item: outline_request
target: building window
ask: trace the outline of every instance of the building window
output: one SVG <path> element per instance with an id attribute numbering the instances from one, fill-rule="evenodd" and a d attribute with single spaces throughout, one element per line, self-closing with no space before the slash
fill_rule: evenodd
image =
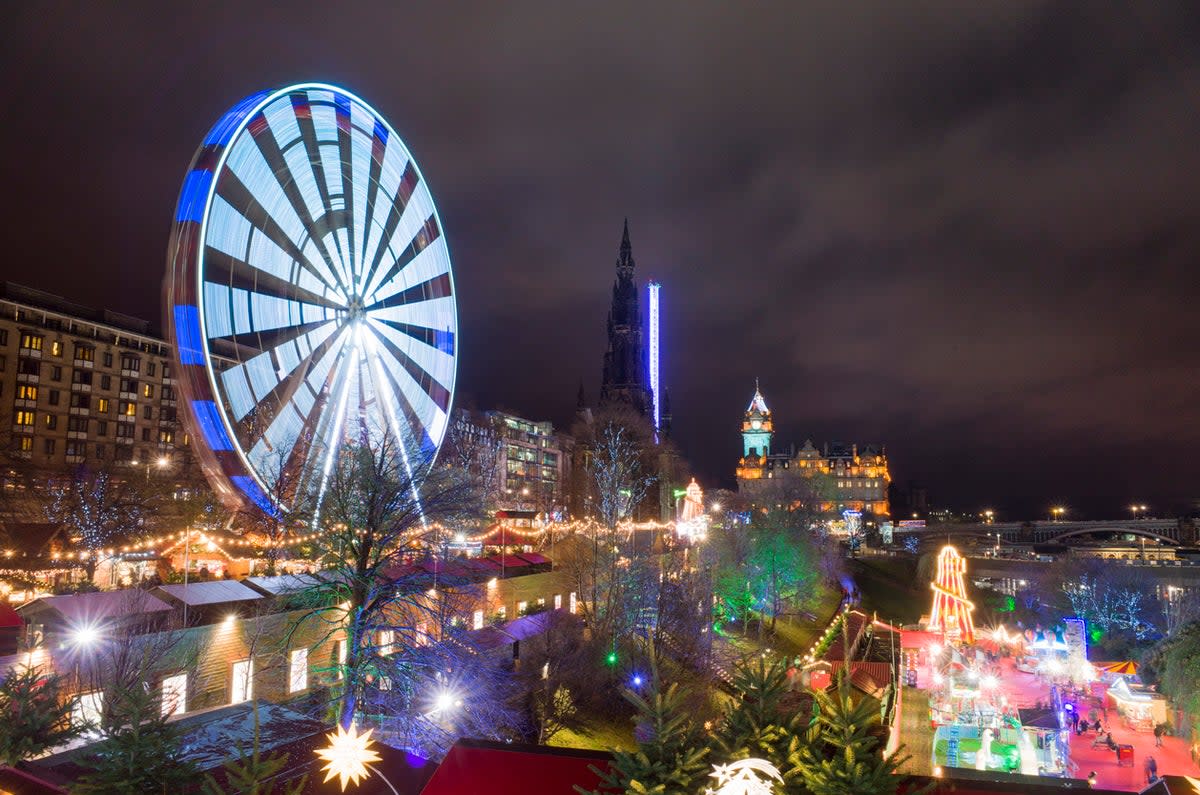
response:
<path id="1" fill-rule="evenodd" d="M 576 592 L 570 592 L 569 597 L 569 613 L 576 614 L 577 610 L 577 597 Z"/>
<path id="2" fill-rule="evenodd" d="M 482 629 L 484 625 L 484 611 L 481 609 L 473 611 L 473 629 Z"/>
<path id="3" fill-rule="evenodd" d="M 344 677 L 344 671 L 348 656 L 348 647 L 345 639 L 339 639 L 334 641 L 333 659 L 336 669 L 336 678 L 341 681 Z"/>
<path id="4" fill-rule="evenodd" d="M 562 594 L 555 594 L 553 598 L 554 608 L 556 611 L 562 608 Z"/>
<path id="5" fill-rule="evenodd" d="M 172 445 L 174 440 L 173 431 L 167 430 L 159 430 L 159 443 L 162 445 Z"/>
<path id="6" fill-rule="evenodd" d="M 97 412 L 104 414 L 108 413 L 109 409 L 109 399 L 105 398 L 98 398 L 97 403 Z"/>
<path id="7" fill-rule="evenodd" d="M 147 364 L 147 376 L 154 377 L 156 373 L 156 367 L 155 363 L 151 362 Z M 151 395 L 147 395 L 148 398 Z"/>
<path id="8" fill-rule="evenodd" d="M 112 353 L 104 353 L 102 357 L 102 363 L 104 367 L 113 367 L 113 357 Z"/>
<path id="9" fill-rule="evenodd" d="M 74 348 L 74 359 L 78 361 L 86 361 L 90 362 L 94 361 L 94 349 L 90 347 L 78 344 L 76 344 Z"/>
<path id="10" fill-rule="evenodd" d="M 528 608 L 528 601 L 519 601 L 517 605 L 517 612 L 518 616 L 523 616 L 526 612 Z"/>
<path id="11" fill-rule="evenodd" d="M 22 400 L 26 400 L 37 401 L 38 388 L 35 386 L 24 384 L 20 384 L 17 388 L 17 399 Z"/>
<path id="12" fill-rule="evenodd" d="M 108 429 L 108 425 L 107 421 L 98 421 L 96 428 L 96 435 L 102 437 L 107 436 Z"/>
<path id="13" fill-rule="evenodd" d="M 117 424 L 116 429 L 116 436 L 119 438 L 127 438 L 132 439 L 133 437 L 134 426 L 131 424 L 122 422 Z"/>
<path id="14" fill-rule="evenodd" d="M 20 347 L 26 350 L 32 350 L 41 351 L 43 346 L 43 338 L 39 335 L 28 333 L 22 333 Z"/>
<path id="15" fill-rule="evenodd" d="M 53 341 L 50 347 L 50 354 L 57 357 L 62 355 L 62 343 L 59 341 Z"/>
<path id="16" fill-rule="evenodd" d="M 291 651 L 289 657 L 289 682 L 288 693 L 294 693 L 308 689 L 308 648 L 298 648 Z"/>
<path id="17" fill-rule="evenodd" d="M 153 410 L 152 406 L 147 405 L 143 407 L 143 419 L 149 420 L 153 419 Z"/>
<path id="18" fill-rule="evenodd" d="M 148 398 L 153 398 L 154 394 L 154 388 L 152 384 L 144 384 L 142 389 L 143 397 Z"/>
<path id="19" fill-rule="evenodd" d="M 60 392 L 59 390 L 48 390 L 48 401 L 49 405 L 54 406 L 59 406 Z"/>
<path id="20" fill-rule="evenodd" d="M 124 416 L 136 417 L 136 403 L 126 401 L 122 401 L 120 405 L 120 414 Z"/>
<path id="21" fill-rule="evenodd" d="M 79 694 L 75 699 L 71 709 L 71 722 L 73 726 L 96 729 L 101 719 L 103 703 L 103 691 L 92 691 Z"/>
<path id="22" fill-rule="evenodd" d="M 35 412 L 31 411 L 17 411 L 14 415 L 14 424 L 21 426 L 33 426 L 35 422 Z"/>
<path id="23" fill-rule="evenodd" d="M 103 390 L 111 390 L 112 379 L 110 375 L 102 375 L 100 385 Z"/>
<path id="24" fill-rule="evenodd" d="M 90 408 L 90 396 L 80 393 L 71 393 L 70 407 L 75 408 Z"/>
<path id="25" fill-rule="evenodd" d="M 91 370 L 75 369 L 73 373 L 72 383 L 91 385 L 93 381 L 93 374 Z"/>
<path id="26" fill-rule="evenodd" d="M 43 439 L 44 443 L 44 454 L 49 455 L 53 455 L 55 452 L 56 444 L 56 440 L 51 438 Z"/>
<path id="27" fill-rule="evenodd" d="M 253 697 L 253 659 L 234 661 L 232 668 L 231 693 L 230 704 L 238 704 L 246 701 Z"/>
<path id="28" fill-rule="evenodd" d="M 390 656 L 394 651 L 394 644 L 395 632 L 391 629 L 379 630 L 378 641 L 378 654 L 381 656 Z"/>
<path id="29" fill-rule="evenodd" d="M 148 428 L 142 428 L 141 437 L 142 435 L 142 441 L 147 442 L 151 441 L 150 434 L 152 429 Z"/>
<path id="30" fill-rule="evenodd" d="M 162 369 L 162 378 L 166 379 L 170 378 L 170 366 L 164 362 Z"/>
<path id="31" fill-rule="evenodd" d="M 0 330 L 0 345 L 5 346 L 8 344 L 8 330 Z"/>
<path id="32" fill-rule="evenodd" d="M 427 645 L 429 643 L 428 630 L 428 625 L 426 621 L 420 621 L 416 628 L 415 643 L 419 646 Z"/>
<path id="33" fill-rule="evenodd" d="M 51 366 L 51 380 L 56 381 L 62 381 L 62 366 Z"/>
<path id="34" fill-rule="evenodd" d="M 140 372 L 140 358 L 138 357 L 126 354 L 122 354 L 121 359 L 121 369 L 136 372 Z"/>
<path id="35" fill-rule="evenodd" d="M 161 688 L 162 696 L 162 715 L 167 716 L 183 714 L 186 710 L 187 674 L 179 674 L 163 679 Z"/>

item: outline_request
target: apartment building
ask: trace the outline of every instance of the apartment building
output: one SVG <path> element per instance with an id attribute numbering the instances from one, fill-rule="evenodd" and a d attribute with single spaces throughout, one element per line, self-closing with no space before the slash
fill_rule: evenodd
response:
<path id="1" fill-rule="evenodd" d="M 179 421 L 176 384 L 171 368 L 172 351 L 168 343 L 153 333 L 149 322 L 110 311 L 89 309 L 45 292 L 7 282 L 0 293 L 0 407 L 10 415 L 0 427 L 6 431 L 4 442 L 12 456 L 29 461 L 38 470 L 66 471 L 79 464 L 116 464 L 153 477 L 165 475 L 181 478 L 193 475 L 188 439 Z"/>

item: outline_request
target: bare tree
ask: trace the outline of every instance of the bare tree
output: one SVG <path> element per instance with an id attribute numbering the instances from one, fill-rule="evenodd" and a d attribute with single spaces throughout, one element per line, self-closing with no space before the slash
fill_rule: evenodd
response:
<path id="1" fill-rule="evenodd" d="M 325 583 L 309 591 L 322 615 L 331 616 L 329 633 L 343 633 L 338 639 L 345 644 L 338 666 L 340 685 L 335 711 L 339 722 L 347 726 L 359 715 L 362 700 L 375 681 L 380 658 L 390 656 L 396 645 L 413 645 L 426 642 L 431 630 L 445 622 L 437 613 L 440 603 L 438 587 L 449 583 L 433 581 L 431 594 L 417 582 L 419 575 L 405 576 L 411 561 L 427 555 L 434 525 L 473 510 L 471 485 L 450 469 L 432 466 L 432 457 L 404 447 L 395 437 L 385 433 L 374 444 L 347 444 L 339 451 L 331 469 L 322 507 L 323 533 L 318 547 L 325 564 Z M 380 632 L 390 633 L 391 641 L 381 642 Z"/>

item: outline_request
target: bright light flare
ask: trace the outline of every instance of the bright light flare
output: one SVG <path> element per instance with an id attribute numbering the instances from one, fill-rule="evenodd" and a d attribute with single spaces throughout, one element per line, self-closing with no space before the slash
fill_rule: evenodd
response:
<path id="1" fill-rule="evenodd" d="M 432 713 L 442 713 L 457 707 L 461 707 L 463 702 L 451 690 L 443 690 L 435 697 Z"/>
<path id="2" fill-rule="evenodd" d="M 986 675 L 980 679 L 980 688 L 989 690 L 993 689 L 998 685 L 998 681 L 996 677 L 991 675 Z"/>
<path id="3" fill-rule="evenodd" d="M 74 644 L 81 647 L 93 645 L 100 640 L 101 634 L 98 626 L 92 624 L 85 624 L 74 629 L 71 636 Z"/>
<path id="4" fill-rule="evenodd" d="M 328 733 L 329 746 L 315 750 L 317 756 L 325 761 L 326 783 L 338 776 L 341 789 L 344 793 L 349 783 L 357 784 L 370 775 L 369 764 L 381 761 L 379 754 L 372 749 L 371 730 L 358 734 L 353 724 L 348 730 L 339 725 L 336 733 Z"/>

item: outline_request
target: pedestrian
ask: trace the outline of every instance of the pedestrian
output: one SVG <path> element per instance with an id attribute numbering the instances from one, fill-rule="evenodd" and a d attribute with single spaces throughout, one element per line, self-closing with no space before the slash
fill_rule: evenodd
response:
<path id="1" fill-rule="evenodd" d="M 1152 756 L 1147 756 L 1145 764 L 1145 768 L 1147 777 L 1147 784 L 1153 784 L 1157 779 L 1157 764 L 1155 758 Z"/>
<path id="2" fill-rule="evenodd" d="M 1164 730 L 1162 724 L 1160 723 L 1154 725 L 1155 747 L 1163 747 L 1163 736 Z"/>
<path id="3" fill-rule="evenodd" d="M 1077 734 L 1080 733 L 1078 730 L 1080 719 L 1078 713 L 1072 709 L 1071 715 L 1071 719 L 1073 728 L 1075 729 Z"/>

